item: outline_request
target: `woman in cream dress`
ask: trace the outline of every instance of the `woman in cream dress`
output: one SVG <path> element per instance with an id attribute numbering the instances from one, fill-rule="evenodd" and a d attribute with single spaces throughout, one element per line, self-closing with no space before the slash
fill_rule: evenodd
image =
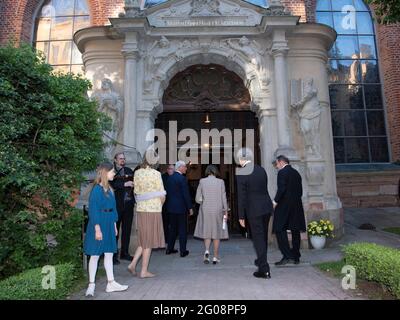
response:
<path id="1" fill-rule="evenodd" d="M 228 208 L 224 181 L 216 177 L 218 173 L 218 169 L 213 165 L 209 165 L 206 169 L 207 178 L 201 179 L 196 193 L 196 202 L 200 204 L 200 207 L 195 230 L 194 236 L 199 238 L 204 239 L 205 248 L 204 259 L 204 263 L 209 263 L 210 247 L 212 239 L 213 241 L 214 253 L 213 264 L 220 262 L 218 252 L 221 239 L 228 239 L 228 232 L 226 224 Z"/>
<path id="2" fill-rule="evenodd" d="M 148 270 L 148 266 L 152 249 L 165 247 L 165 242 L 162 218 L 162 206 L 165 200 L 166 193 L 164 189 L 160 172 L 152 168 L 154 160 L 157 159 L 157 154 L 152 150 L 148 150 L 145 154 L 141 168 L 136 171 L 134 175 L 134 189 L 136 201 L 138 240 L 138 247 L 131 263 L 128 267 L 129 271 L 136 276 L 136 266 L 139 260 L 142 256 L 142 267 L 140 277 L 145 278 L 155 277 Z"/>

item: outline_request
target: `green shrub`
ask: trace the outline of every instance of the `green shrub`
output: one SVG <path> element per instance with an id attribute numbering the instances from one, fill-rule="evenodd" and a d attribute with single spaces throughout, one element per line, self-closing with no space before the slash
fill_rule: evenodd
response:
<path id="1" fill-rule="evenodd" d="M 74 285 L 74 281 L 76 278 L 73 265 L 69 263 L 57 265 L 55 267 L 55 289 L 43 289 L 42 284 L 43 279 L 46 275 L 46 273 L 42 274 L 42 268 L 31 269 L 17 275 L 8 278 L 0 282 L 0 300 L 56 300 L 65 299 Z"/>
<path id="2" fill-rule="evenodd" d="M 356 243 L 344 246 L 344 252 L 346 264 L 354 266 L 358 277 L 371 281 L 375 281 L 384 285 L 400 300 L 400 250 L 386 247 L 371 243 Z"/>
<path id="3" fill-rule="evenodd" d="M 71 261 L 77 265 L 81 252 L 82 212 L 77 212 L 72 205 L 76 193 L 84 179 L 83 172 L 93 170 L 102 159 L 103 141 L 103 133 L 110 125 L 110 120 L 97 110 L 97 104 L 89 99 L 87 93 L 91 86 L 89 81 L 72 74 L 54 74 L 51 67 L 29 45 L 23 45 L 18 48 L 9 45 L 0 47 L 0 218 L 0 280 L 23 271 L 48 264 L 54 265 Z M 54 247 L 48 240 L 51 235 L 58 244 Z"/>

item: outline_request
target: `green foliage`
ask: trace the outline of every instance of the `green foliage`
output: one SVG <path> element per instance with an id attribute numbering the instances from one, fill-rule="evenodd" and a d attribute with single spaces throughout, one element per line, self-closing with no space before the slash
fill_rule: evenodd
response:
<path id="1" fill-rule="evenodd" d="M 345 246 L 344 247 L 344 251 L 346 264 L 354 266 L 356 270 L 356 276 L 370 281 L 375 281 L 384 285 L 400 300 L 400 250 L 395 249 L 382 246 L 371 243 L 355 243 Z"/>
<path id="2" fill-rule="evenodd" d="M 71 207 L 74 194 L 83 180 L 83 172 L 93 170 L 101 159 L 103 146 L 102 132 L 108 128 L 110 123 L 109 119 L 97 111 L 96 103 L 88 99 L 87 92 L 90 88 L 90 82 L 78 76 L 70 74 L 53 74 L 51 67 L 44 62 L 43 56 L 38 56 L 30 46 L 22 45 L 19 49 L 10 45 L 0 48 L 0 218 L 0 279 L 19 272 L 51 263 L 60 263 L 79 259 L 81 252 L 81 236 L 82 214 Z M 53 235 L 57 243 L 56 248 L 49 245 L 47 237 Z"/>
<path id="3" fill-rule="evenodd" d="M 328 272 L 332 274 L 337 277 L 343 276 L 342 271 L 342 269 L 346 264 L 343 259 L 339 261 L 326 262 L 317 264 L 316 263 L 316 267 L 323 271 Z"/>
<path id="4" fill-rule="evenodd" d="M 392 24 L 400 22 L 400 0 L 366 0 L 365 2 L 373 7 L 377 18 L 378 23 L 385 24 Z"/>
<path id="5" fill-rule="evenodd" d="M 58 300 L 65 299 L 68 295 L 76 282 L 76 278 L 73 264 L 63 264 L 55 266 L 55 289 L 44 289 L 42 285 L 42 281 L 47 284 L 47 281 L 43 281 L 44 277 L 50 273 L 46 272 L 42 273 L 42 268 L 31 269 L 24 272 L 1 281 L 0 284 L 0 300 Z"/>
<path id="6" fill-rule="evenodd" d="M 313 221 L 308 224 L 307 231 L 309 235 L 319 236 L 334 237 L 333 233 L 334 229 L 334 225 L 328 220 L 324 220 L 322 219 L 318 221 Z"/>
<path id="7" fill-rule="evenodd" d="M 400 227 L 387 227 L 389 228 L 384 228 L 383 231 L 389 232 L 395 234 L 400 235 Z"/>

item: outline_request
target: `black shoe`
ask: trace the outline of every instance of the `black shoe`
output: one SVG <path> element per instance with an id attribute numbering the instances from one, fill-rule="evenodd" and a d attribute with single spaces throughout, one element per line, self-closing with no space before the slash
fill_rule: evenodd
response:
<path id="1" fill-rule="evenodd" d="M 294 259 L 294 264 L 298 265 L 299 263 L 300 265 L 300 259 Z"/>
<path id="2" fill-rule="evenodd" d="M 253 276 L 257 278 L 270 279 L 271 279 L 271 277 L 270 272 L 265 272 L 257 271 L 253 273 Z"/>
<path id="3" fill-rule="evenodd" d="M 188 255 L 190 253 L 188 252 L 190 251 L 186 250 L 180 253 L 181 258 L 182 257 L 184 257 Z"/>
<path id="4" fill-rule="evenodd" d="M 166 255 L 174 254 L 178 252 L 178 250 L 174 249 L 171 250 L 167 249 L 166 251 Z"/>
<path id="5" fill-rule="evenodd" d="M 294 260 L 292 259 L 282 258 L 280 261 L 275 263 L 276 266 L 283 266 L 289 264 L 293 264 L 294 262 Z"/>
<path id="6" fill-rule="evenodd" d="M 115 265 L 119 265 L 120 263 L 120 262 L 117 258 L 113 258 L 113 264 Z"/>
<path id="7" fill-rule="evenodd" d="M 120 258 L 121 260 L 125 260 L 132 261 L 133 259 L 133 257 L 128 254 L 126 255 L 121 255 Z"/>

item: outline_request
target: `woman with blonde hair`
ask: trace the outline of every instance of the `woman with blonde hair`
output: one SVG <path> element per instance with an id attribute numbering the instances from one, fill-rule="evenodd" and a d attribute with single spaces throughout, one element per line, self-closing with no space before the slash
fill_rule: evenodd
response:
<path id="1" fill-rule="evenodd" d="M 121 285 L 114 280 L 113 267 L 113 254 L 117 252 L 117 246 L 116 237 L 117 233 L 116 222 L 118 218 L 114 193 L 109 183 L 114 179 L 115 173 L 112 163 L 103 163 L 97 169 L 97 176 L 94 182 L 94 186 L 90 194 L 89 201 L 89 219 L 86 233 L 84 241 L 84 253 L 90 256 L 89 265 L 89 285 L 85 296 L 94 296 L 95 286 L 95 279 L 100 255 L 104 254 L 104 265 L 106 272 L 108 281 L 106 289 L 106 292 L 110 292 L 123 291 L 129 288 L 125 285 Z"/>
<path id="2" fill-rule="evenodd" d="M 136 201 L 138 241 L 138 246 L 132 261 L 127 269 L 134 275 L 136 275 L 136 265 L 142 256 L 142 266 L 140 274 L 140 278 L 150 278 L 156 276 L 148 271 L 148 267 L 152 249 L 165 247 L 165 242 L 162 217 L 162 206 L 165 200 L 165 192 L 162 180 L 161 173 L 153 168 L 158 162 L 158 154 L 152 149 L 146 151 L 141 167 L 134 173 L 134 189 Z"/>

